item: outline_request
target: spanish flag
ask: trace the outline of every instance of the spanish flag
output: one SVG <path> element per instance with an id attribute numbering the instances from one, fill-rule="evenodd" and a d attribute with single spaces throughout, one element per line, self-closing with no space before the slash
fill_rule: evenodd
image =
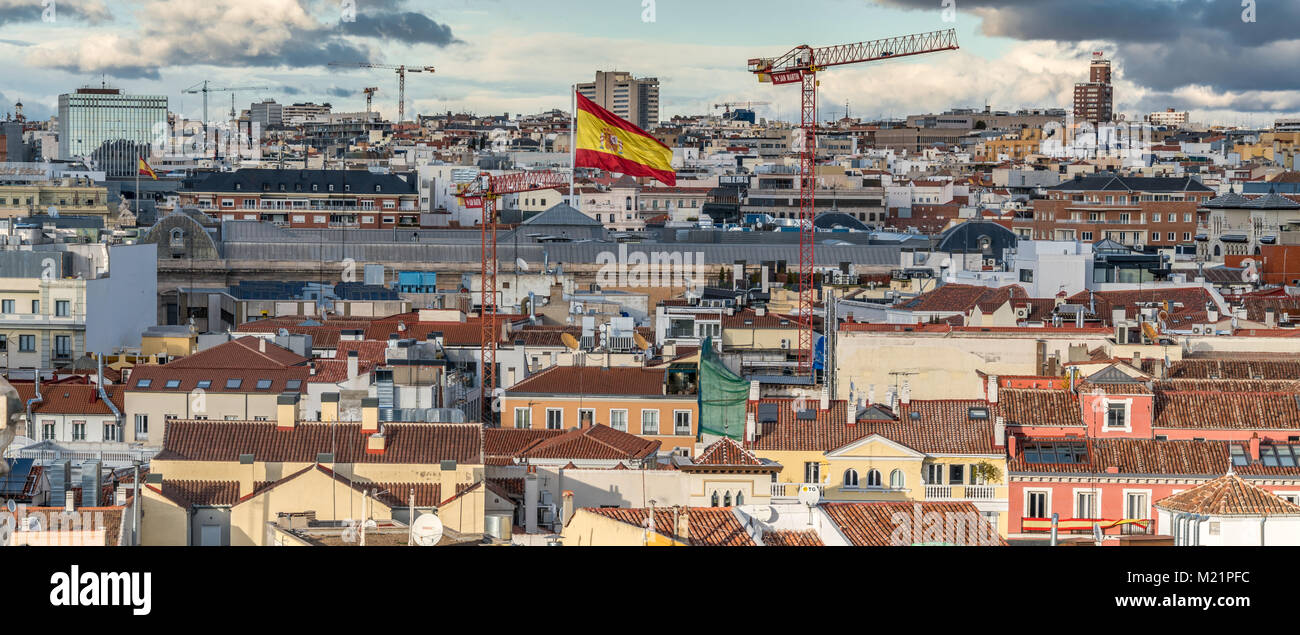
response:
<path id="1" fill-rule="evenodd" d="M 672 150 L 645 131 L 596 104 L 581 94 L 576 94 L 577 106 L 575 156 L 575 167 L 588 167 L 639 177 L 651 177 L 669 186 L 675 186 L 676 178 L 671 164 L 673 155 Z"/>
<path id="2" fill-rule="evenodd" d="M 138 157 L 138 175 L 145 176 L 150 176 L 153 180 L 157 180 L 157 175 L 151 167 L 142 157 Z"/>

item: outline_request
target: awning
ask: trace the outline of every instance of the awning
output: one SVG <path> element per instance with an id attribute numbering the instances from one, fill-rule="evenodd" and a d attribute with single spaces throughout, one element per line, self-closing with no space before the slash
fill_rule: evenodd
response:
<path id="1" fill-rule="evenodd" d="M 1207 241 L 1208 239 L 1208 235 L 1206 234 L 1196 234 L 1193 238 L 1197 241 Z"/>
<path id="2" fill-rule="evenodd" d="M 1263 236 L 1258 241 L 1263 244 L 1267 244 L 1271 245 L 1276 243 L 1277 238 L 1273 235 L 1269 235 Z"/>
<path id="3" fill-rule="evenodd" d="M 1224 242 L 1244 243 L 1248 241 L 1248 237 L 1244 234 L 1224 234 L 1219 239 Z"/>

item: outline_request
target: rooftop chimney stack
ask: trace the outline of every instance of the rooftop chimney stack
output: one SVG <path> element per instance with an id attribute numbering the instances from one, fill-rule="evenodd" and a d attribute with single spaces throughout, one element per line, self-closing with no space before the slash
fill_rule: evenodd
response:
<path id="1" fill-rule="evenodd" d="M 350 382 L 357 378 L 359 370 L 359 362 L 358 351 L 354 350 L 349 350 L 347 356 L 347 378 Z"/>
<path id="2" fill-rule="evenodd" d="M 1272 307 L 1265 308 L 1265 315 L 1264 324 L 1266 328 L 1275 328 L 1277 324 L 1276 315 L 1276 310 Z"/>
<path id="3" fill-rule="evenodd" d="M 828 385 L 823 385 L 820 391 L 819 400 L 819 411 L 825 411 L 830 409 L 830 389 Z"/>
<path id="4" fill-rule="evenodd" d="M 900 401 L 902 405 L 907 406 L 910 402 L 910 380 L 904 380 L 903 382 Z"/>
<path id="5" fill-rule="evenodd" d="M 996 404 L 998 401 L 998 375 L 989 375 L 987 378 L 987 401 L 992 404 Z"/>
<path id="6" fill-rule="evenodd" d="M 369 435 L 367 439 L 367 444 L 366 453 L 372 455 L 381 455 L 385 453 L 386 449 L 386 439 L 382 427 L 378 431 Z"/>
<path id="7" fill-rule="evenodd" d="M 291 430 L 295 427 L 298 414 L 298 406 L 301 394 L 286 392 L 281 394 L 277 398 L 277 429 L 286 430 Z"/>
<path id="8" fill-rule="evenodd" d="M 756 421 L 756 416 L 753 412 L 749 412 L 746 417 L 745 432 L 745 438 L 746 442 L 750 443 L 754 442 L 756 435 L 757 422 Z"/>
<path id="9" fill-rule="evenodd" d="M 676 515 L 676 525 L 674 529 L 674 533 L 679 541 L 689 544 L 690 515 L 689 506 L 681 506 Z"/>
<path id="10" fill-rule="evenodd" d="M 379 431 L 379 399 L 376 397 L 366 397 L 361 400 L 362 419 L 361 424 L 361 432 L 367 434 L 372 434 Z"/>
<path id="11" fill-rule="evenodd" d="M 994 445 L 999 448 L 1006 447 L 1007 443 L 1007 438 L 1005 421 L 1003 417 L 998 416 L 995 418 L 994 431 Z"/>
<path id="12" fill-rule="evenodd" d="M 330 423 L 339 421 L 339 408 L 340 394 L 336 392 L 326 393 L 321 395 L 321 414 L 320 421 Z"/>
<path id="13" fill-rule="evenodd" d="M 259 352 L 264 353 L 266 352 L 266 340 L 262 338 L 259 338 L 259 342 L 258 346 Z"/>
<path id="14" fill-rule="evenodd" d="M 1250 456 L 1252 461 L 1260 461 L 1260 443 L 1261 441 L 1258 433 L 1254 433 L 1249 441 L 1249 448 Z"/>

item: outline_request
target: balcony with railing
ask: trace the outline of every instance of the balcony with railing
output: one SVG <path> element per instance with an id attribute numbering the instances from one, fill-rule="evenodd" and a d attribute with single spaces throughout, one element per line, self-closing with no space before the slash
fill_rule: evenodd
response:
<path id="1" fill-rule="evenodd" d="M 1093 533 L 1095 524 L 1101 528 L 1103 535 L 1109 536 L 1124 535 L 1156 535 L 1156 523 L 1154 519 L 1117 519 L 1081 518 L 1061 518 L 1057 520 L 1058 535 Z M 1031 517 L 1021 517 L 1018 533 L 1049 535 L 1051 530 L 1051 518 Z"/>
<path id="2" fill-rule="evenodd" d="M 776 503 L 778 499 L 782 499 L 782 502 L 789 502 L 797 500 L 800 491 L 806 487 L 816 489 L 819 495 L 824 495 L 825 491 L 825 485 L 818 483 L 771 483 L 771 496 Z"/>
<path id="3" fill-rule="evenodd" d="M 926 484 L 925 489 L 925 500 L 934 501 L 965 501 L 1004 500 L 1008 496 L 1006 486 L 994 485 L 944 485 Z"/>

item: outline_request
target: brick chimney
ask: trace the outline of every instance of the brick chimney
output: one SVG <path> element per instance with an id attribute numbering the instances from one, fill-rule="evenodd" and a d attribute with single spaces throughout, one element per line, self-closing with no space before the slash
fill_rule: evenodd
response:
<path id="1" fill-rule="evenodd" d="M 361 432 L 365 434 L 371 434 L 379 431 L 378 397 L 366 397 L 361 400 L 361 408 L 362 412 L 361 425 Z"/>
<path id="2" fill-rule="evenodd" d="M 1010 434 L 1006 436 L 1007 455 L 1009 459 L 1016 457 L 1019 451 L 1017 434 Z"/>
<path id="3" fill-rule="evenodd" d="M 1260 445 L 1261 441 L 1258 433 L 1254 433 L 1249 441 L 1249 452 L 1252 461 L 1260 461 Z"/>
<path id="4" fill-rule="evenodd" d="M 336 392 L 326 393 L 321 395 L 321 413 L 320 420 L 323 422 L 335 422 L 339 421 L 339 408 L 340 394 Z"/>
<path id="5" fill-rule="evenodd" d="M 298 413 L 298 406 L 301 394 L 285 392 L 277 397 L 277 429 L 286 430 L 291 430 L 295 427 Z"/>
<path id="6" fill-rule="evenodd" d="M 366 453 L 372 455 L 381 455 L 385 453 L 386 447 L 386 439 L 382 429 L 368 436 L 367 443 Z"/>

